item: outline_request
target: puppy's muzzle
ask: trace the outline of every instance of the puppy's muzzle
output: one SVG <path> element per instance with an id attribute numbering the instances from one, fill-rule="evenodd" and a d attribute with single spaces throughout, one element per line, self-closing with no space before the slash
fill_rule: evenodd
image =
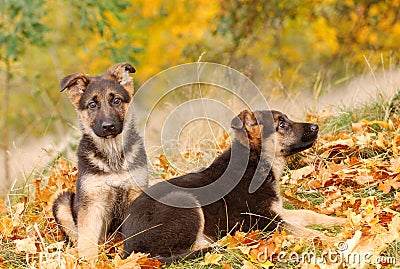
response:
<path id="1" fill-rule="evenodd" d="M 304 130 L 302 138 L 301 137 L 302 142 L 309 142 L 314 141 L 317 137 L 319 129 L 318 125 L 314 124 L 308 124 L 304 126 Z"/>

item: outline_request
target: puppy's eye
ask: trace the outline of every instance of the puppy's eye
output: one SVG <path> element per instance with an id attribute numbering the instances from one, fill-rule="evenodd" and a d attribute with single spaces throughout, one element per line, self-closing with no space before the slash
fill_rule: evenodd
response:
<path id="1" fill-rule="evenodd" d="M 281 117 L 279 120 L 278 127 L 282 129 L 286 127 L 287 125 L 287 124 Z"/>
<path id="2" fill-rule="evenodd" d="M 97 106 L 96 102 L 92 101 L 90 103 L 89 101 L 88 107 L 89 109 L 93 109 L 97 108 Z"/>
<path id="3" fill-rule="evenodd" d="M 113 99 L 113 105 L 117 106 L 121 104 L 122 102 L 122 100 L 121 99 L 116 97 L 116 98 Z"/>

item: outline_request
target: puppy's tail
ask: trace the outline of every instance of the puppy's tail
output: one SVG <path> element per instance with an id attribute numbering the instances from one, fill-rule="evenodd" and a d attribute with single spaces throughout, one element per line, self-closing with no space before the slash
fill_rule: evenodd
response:
<path id="1" fill-rule="evenodd" d="M 155 257 L 152 259 L 156 259 L 163 263 L 167 264 L 167 265 L 172 263 L 187 259 L 194 259 L 203 257 L 206 253 L 212 251 L 213 249 L 213 247 L 207 247 L 201 249 L 181 254 L 175 255 L 168 257 Z"/>
<path id="2" fill-rule="evenodd" d="M 76 220 L 74 216 L 73 209 L 73 203 L 75 195 L 73 192 L 68 191 L 61 194 L 57 197 L 53 203 L 52 209 L 55 220 L 59 226 L 61 230 L 63 235 L 68 242 L 76 242 L 77 238 L 77 231 Z"/>

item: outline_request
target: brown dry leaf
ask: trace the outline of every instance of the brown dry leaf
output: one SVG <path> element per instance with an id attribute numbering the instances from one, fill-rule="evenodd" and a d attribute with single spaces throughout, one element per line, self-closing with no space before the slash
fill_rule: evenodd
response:
<path id="1" fill-rule="evenodd" d="M 321 188 L 322 186 L 323 188 L 323 182 L 321 180 L 317 179 L 312 179 L 308 181 L 306 185 L 305 183 L 305 189 L 308 190 L 316 190 Z"/>
<path id="2" fill-rule="evenodd" d="M 314 210 L 318 209 L 309 203 L 311 202 L 307 201 L 309 200 L 298 198 L 296 195 L 297 187 L 289 189 L 288 189 L 281 193 L 283 197 L 299 206 L 300 207 L 309 209 Z"/>
<path id="3" fill-rule="evenodd" d="M 330 173 L 335 173 L 347 168 L 348 168 L 348 165 L 342 163 L 338 164 L 337 164 L 333 162 L 329 162 L 328 164 L 327 162 L 328 169 Z"/>
<path id="4" fill-rule="evenodd" d="M 354 146 L 355 144 L 355 143 L 352 137 L 344 139 L 339 139 L 328 142 L 322 145 L 320 149 L 323 150 L 324 150 L 335 147 L 336 146 L 344 146 L 350 148 Z"/>
<path id="5" fill-rule="evenodd" d="M 315 170 L 313 166 L 311 165 L 309 165 L 302 168 L 292 171 L 291 176 L 291 178 L 294 182 L 298 182 L 296 181 L 300 180 L 309 175 Z"/>

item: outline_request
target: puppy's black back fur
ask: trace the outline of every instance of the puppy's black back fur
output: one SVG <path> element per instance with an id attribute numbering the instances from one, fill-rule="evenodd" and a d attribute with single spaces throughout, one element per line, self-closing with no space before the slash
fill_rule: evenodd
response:
<path id="1" fill-rule="evenodd" d="M 201 172 L 189 174 L 156 184 L 147 191 L 150 195 L 143 193 L 129 206 L 127 212 L 133 214 L 128 217 L 121 230 L 124 236 L 124 252 L 126 257 L 133 251 L 150 252 L 152 256 L 167 256 L 181 254 L 182 250 L 188 250 L 195 242 L 201 231 L 207 237 L 214 240 L 232 230 L 239 229 L 246 231 L 253 229 L 263 229 L 274 230 L 281 219 L 277 213 L 271 210 L 272 203 L 277 202 L 279 195 L 275 186 L 277 179 L 272 172 L 270 173 L 271 164 L 261 156 L 259 149 L 249 149 L 237 141 L 234 141 L 231 147 L 219 157 L 207 168 Z M 239 183 L 223 198 L 201 208 L 204 215 L 204 230 L 200 231 L 198 211 L 196 208 L 175 208 L 157 202 L 167 194 L 171 184 L 188 189 L 184 193 L 188 200 L 195 198 L 201 205 L 210 193 L 204 196 L 191 194 L 190 189 L 203 187 L 214 182 L 221 177 L 229 178 L 231 183 L 240 178 Z M 265 181 L 256 192 L 250 194 L 248 191 L 251 180 L 260 180 Z M 222 186 L 215 186 L 215 192 L 226 187 Z M 247 162 L 247 166 L 243 175 L 243 166 Z M 224 184 L 229 184 L 229 180 L 222 180 Z M 230 170 L 226 173 L 229 164 L 231 164 Z M 144 231 L 141 235 L 137 235 L 140 231 Z M 147 229 L 154 229 L 149 233 Z M 168 223 L 165 219 L 171 219 Z"/>

